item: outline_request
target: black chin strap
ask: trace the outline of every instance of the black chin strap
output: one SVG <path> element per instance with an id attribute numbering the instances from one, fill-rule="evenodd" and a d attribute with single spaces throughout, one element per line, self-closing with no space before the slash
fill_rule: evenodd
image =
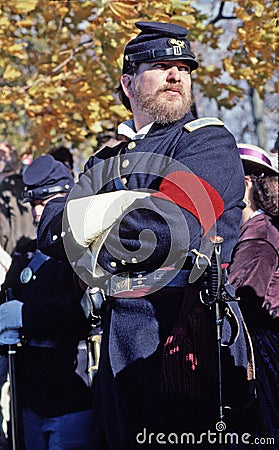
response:
<path id="1" fill-rule="evenodd" d="M 135 53 L 137 54 L 126 55 L 125 58 L 127 61 L 134 62 L 146 61 L 150 60 L 151 61 L 155 59 L 175 56 L 188 57 L 196 63 L 196 67 L 198 64 L 196 60 L 195 59 L 195 55 L 190 50 L 176 46 L 175 47 L 163 49 L 164 50 L 156 50 L 152 49 L 145 52 Z"/>
<path id="2" fill-rule="evenodd" d="M 65 186 L 60 185 L 49 187 L 41 187 L 24 191 L 23 194 L 23 199 L 27 200 L 28 201 L 34 201 L 40 199 L 44 199 L 56 193 L 63 192 L 69 192 L 70 188 L 69 184 L 63 185 Z"/>

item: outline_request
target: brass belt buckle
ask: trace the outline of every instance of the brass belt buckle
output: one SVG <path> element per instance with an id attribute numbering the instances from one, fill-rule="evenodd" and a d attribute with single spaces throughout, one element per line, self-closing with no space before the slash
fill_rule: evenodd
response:
<path id="1" fill-rule="evenodd" d="M 110 295 L 115 295 L 123 292 L 132 291 L 132 280 L 129 275 L 129 273 L 124 273 L 120 275 L 114 275 L 111 277 L 110 284 Z"/>

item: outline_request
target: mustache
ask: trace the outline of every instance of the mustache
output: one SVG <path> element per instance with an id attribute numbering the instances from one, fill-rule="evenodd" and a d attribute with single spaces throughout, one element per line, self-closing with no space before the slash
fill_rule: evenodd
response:
<path id="1" fill-rule="evenodd" d="M 184 90 L 182 84 L 181 86 L 180 82 L 175 82 L 177 83 L 167 83 L 163 86 L 157 90 L 157 94 L 162 93 L 168 90 L 170 90 L 178 92 L 181 94 L 184 94 Z"/>

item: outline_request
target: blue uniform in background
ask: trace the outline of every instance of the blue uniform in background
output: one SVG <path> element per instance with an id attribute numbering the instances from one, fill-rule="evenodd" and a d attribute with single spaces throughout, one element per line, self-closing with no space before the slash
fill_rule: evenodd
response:
<path id="1" fill-rule="evenodd" d="M 23 414 L 24 439 L 28 449 L 44 450 L 49 449 L 68 449 L 72 448 L 91 449 L 93 423 L 92 418 L 92 393 L 89 387 L 87 375 L 87 354 L 85 340 L 90 329 L 90 325 L 83 312 L 80 302 L 83 292 L 74 281 L 74 274 L 70 264 L 51 258 L 47 259 L 29 281 L 24 283 L 20 280 L 20 275 L 34 257 L 38 241 L 34 240 L 18 249 L 14 256 L 12 264 L 7 274 L 1 297 L 3 302 L 5 288 L 12 287 L 13 298 L 18 299 L 24 303 L 22 308 L 24 337 L 22 346 L 17 348 L 16 359 L 16 378 L 18 395 Z M 79 349 L 79 342 L 83 342 L 83 347 Z"/>

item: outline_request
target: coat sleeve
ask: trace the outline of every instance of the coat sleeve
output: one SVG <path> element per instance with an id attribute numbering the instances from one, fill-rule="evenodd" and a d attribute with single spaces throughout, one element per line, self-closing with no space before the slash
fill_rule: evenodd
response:
<path id="1" fill-rule="evenodd" d="M 205 233 L 207 239 L 211 233 L 222 235 L 225 241 L 223 248 L 222 261 L 229 262 L 232 250 L 238 238 L 242 201 L 244 194 L 244 177 L 241 163 L 235 141 L 224 127 L 211 126 L 188 134 L 184 131 L 167 164 L 162 166 L 160 175 L 154 183 L 150 183 L 153 166 L 147 166 L 141 174 L 131 172 L 131 178 L 135 180 L 128 189 L 146 189 L 152 194 L 144 199 L 138 199 L 120 216 L 118 221 L 111 229 L 98 255 L 98 263 L 108 274 L 126 271 L 148 271 L 184 260 L 193 248 L 200 249 Z M 39 245 L 41 250 L 56 257 L 62 254 L 60 235 L 68 231 L 61 228 L 61 218 L 55 209 L 52 214 L 46 207 L 39 226 Z M 186 175 L 182 179 L 182 196 L 177 195 L 177 187 L 170 192 L 162 189 L 163 181 L 182 170 Z M 77 191 L 82 196 L 99 193 L 98 188 L 94 189 L 88 172 L 81 176 Z M 197 199 L 195 191 L 187 189 L 187 178 L 192 173 L 200 183 L 202 193 Z M 204 198 L 208 199 L 206 207 L 210 206 L 215 220 L 207 220 L 204 211 Z M 117 189 L 108 181 L 106 186 L 104 176 L 100 182 L 106 192 Z M 98 158 L 91 158 L 85 168 L 90 170 Z M 102 177 L 96 170 L 93 178 Z M 54 199 L 49 205 L 56 208 Z M 147 155 L 152 156 L 153 152 L 148 151 Z M 109 172 L 104 171 L 105 176 Z"/>
<path id="2" fill-rule="evenodd" d="M 67 261 L 69 257 L 65 248 L 64 241 L 64 237 L 68 240 L 72 246 L 79 247 L 72 238 L 70 230 L 64 212 L 68 196 L 64 196 L 62 197 L 56 197 L 48 202 L 45 207 L 39 223 L 37 232 L 38 248 L 45 254 L 63 261 Z M 92 188 L 90 176 L 90 172 L 86 173 L 91 163 L 92 158 L 90 158 L 85 168 L 84 174 L 80 178 L 79 182 L 75 184 L 69 196 L 73 195 L 75 197 L 84 197 L 88 195 L 92 195 Z"/>
<path id="3" fill-rule="evenodd" d="M 273 290 L 276 287 L 274 283 L 277 277 L 272 278 L 276 273 L 275 271 L 278 266 L 278 255 L 273 246 L 267 240 L 253 239 L 246 239 L 238 243 L 234 249 L 232 262 L 228 270 L 229 280 L 234 287 L 237 295 L 241 298 L 240 305 L 248 325 L 253 327 L 262 326 L 265 321 L 270 319 L 274 311 L 274 317 L 278 316 L 279 304 L 278 278 L 277 281 L 277 289 Z M 269 300 L 270 294 L 273 294 L 271 299 Z"/>
<path id="4" fill-rule="evenodd" d="M 129 270 L 152 270 L 184 259 L 192 248 L 200 249 L 202 237 L 205 231 L 203 226 L 208 218 L 204 217 L 204 211 L 211 202 L 211 214 L 215 215 L 216 222 L 207 228 L 206 240 L 213 234 L 220 234 L 224 239 L 222 251 L 222 262 L 230 262 L 233 247 L 238 240 L 244 193 L 244 176 L 241 162 L 234 138 L 226 129 L 212 126 L 205 129 L 197 130 L 190 135 L 180 139 L 172 158 L 164 169 L 162 184 L 158 187 L 159 193 L 162 186 L 166 186 L 166 180 L 178 174 L 180 178 L 174 190 L 170 191 L 163 190 L 161 195 L 152 195 L 148 198 L 137 200 L 111 231 L 99 255 L 99 263 L 107 272 L 114 273 Z M 197 196 L 197 189 L 190 189 L 190 183 L 194 182 L 188 178 L 190 173 L 194 180 L 198 180 L 201 189 Z"/>

